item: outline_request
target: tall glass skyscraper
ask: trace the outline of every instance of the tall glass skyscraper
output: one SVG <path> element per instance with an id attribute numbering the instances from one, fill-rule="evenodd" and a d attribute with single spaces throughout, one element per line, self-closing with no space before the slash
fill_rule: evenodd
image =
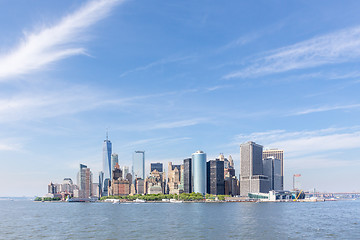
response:
<path id="1" fill-rule="evenodd" d="M 104 175 L 103 180 L 104 181 L 102 185 L 103 187 L 102 191 L 103 191 L 104 194 L 107 194 L 108 186 L 108 182 L 111 181 L 111 162 L 112 146 L 111 142 L 108 138 L 108 132 L 106 135 L 106 140 L 104 140 L 103 145 L 103 171 Z"/>
<path id="2" fill-rule="evenodd" d="M 118 154 L 114 153 L 112 154 L 111 155 L 111 172 L 115 169 L 115 165 L 118 164 Z"/>
<path id="3" fill-rule="evenodd" d="M 198 193 L 200 193 L 204 195 L 206 194 L 206 180 L 207 182 L 206 175 L 207 168 L 206 163 L 206 155 L 207 154 L 202 151 L 198 151 L 192 154 L 192 178 L 193 192 Z"/>
<path id="4" fill-rule="evenodd" d="M 132 170 L 132 174 L 133 182 L 134 182 L 136 178 L 146 179 L 145 178 L 145 151 L 135 151 L 133 154 Z"/>

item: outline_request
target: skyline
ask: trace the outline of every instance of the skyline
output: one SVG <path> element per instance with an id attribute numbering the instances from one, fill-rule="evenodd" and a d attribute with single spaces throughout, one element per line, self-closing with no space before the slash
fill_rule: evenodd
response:
<path id="1" fill-rule="evenodd" d="M 197 150 L 205 151 L 210 161 L 222 153 L 233 156 L 237 176 L 239 172 L 241 142 L 253 141 L 266 147 L 284 149 L 285 190 L 291 188 L 293 174 L 301 173 L 301 186 L 306 190 L 314 188 L 324 191 L 360 191 L 360 185 L 356 178 L 360 165 L 360 126 L 358 122 L 360 105 L 358 97 L 360 72 L 357 68 L 360 58 L 360 18 L 356 11 L 360 4 L 352 0 L 345 5 L 334 1 L 321 1 L 309 3 L 277 1 L 261 1 L 256 3 L 191 1 L 171 2 L 110 1 L 106 0 L 80 2 L 64 1 L 53 3 L 45 1 L 0 2 L 0 104 L 0 182 L 1 196 L 40 196 L 50 181 L 60 181 L 65 177 L 75 178 L 75 171 L 81 162 L 90 167 L 95 174 L 102 169 L 102 145 L 107 127 L 112 144 L 112 152 L 119 154 L 119 165 L 131 166 L 133 151 L 142 150 L 146 152 L 146 170 L 152 162 L 179 163 Z"/>

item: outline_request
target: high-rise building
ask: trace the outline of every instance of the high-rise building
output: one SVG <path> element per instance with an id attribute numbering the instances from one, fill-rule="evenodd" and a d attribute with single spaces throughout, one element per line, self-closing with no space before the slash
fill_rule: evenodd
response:
<path id="1" fill-rule="evenodd" d="M 129 167 L 127 166 L 123 166 L 122 168 L 123 178 L 127 178 L 126 177 L 129 172 Z"/>
<path id="2" fill-rule="evenodd" d="M 145 151 L 136 151 L 133 153 L 132 170 L 132 175 L 133 183 L 135 183 L 135 180 L 138 178 L 145 180 Z"/>
<path id="3" fill-rule="evenodd" d="M 122 177 L 122 171 L 119 166 L 118 163 L 116 163 L 112 172 L 112 178 L 111 185 L 109 188 L 109 195 L 118 196 L 122 196 L 129 195 L 130 191 L 130 183 L 128 180 L 124 180 Z"/>
<path id="4" fill-rule="evenodd" d="M 198 151 L 192 154 L 192 174 L 193 192 L 198 193 L 205 195 L 206 191 L 206 155 L 207 154 L 202 151 Z"/>
<path id="5" fill-rule="evenodd" d="M 150 166 L 150 170 L 151 168 L 150 172 L 153 172 L 155 169 L 159 172 L 163 172 L 163 164 L 161 163 L 151 163 Z"/>
<path id="6" fill-rule="evenodd" d="M 269 180 L 267 176 L 263 175 L 263 171 L 262 154 L 263 146 L 262 146 L 250 141 L 246 143 L 240 145 L 240 196 L 248 196 L 249 193 L 267 193 L 270 189 L 270 185 Z"/>
<path id="7" fill-rule="evenodd" d="M 263 159 L 263 174 L 267 176 L 268 176 L 270 184 L 270 190 L 274 190 L 276 191 L 283 190 L 282 185 L 281 166 L 281 160 L 271 156 L 272 157 L 270 157 Z"/>
<path id="8" fill-rule="evenodd" d="M 274 157 L 276 159 L 280 159 L 281 163 L 280 162 L 281 168 L 281 188 L 283 191 L 284 187 L 284 151 L 279 149 L 271 149 L 269 150 L 264 150 L 263 153 L 263 159 L 265 159 L 269 157 Z"/>
<path id="9" fill-rule="evenodd" d="M 185 158 L 183 162 L 184 169 L 183 178 L 183 185 L 184 193 L 191 193 L 192 191 L 192 177 L 191 175 L 192 171 L 191 162 L 192 164 L 192 159 L 190 158 Z"/>
<path id="10" fill-rule="evenodd" d="M 168 193 L 171 194 L 177 194 L 181 193 L 179 187 L 181 184 L 181 165 L 173 165 L 172 162 L 169 162 L 168 165 L 168 173 L 167 171 L 168 176 L 168 180 L 167 184 L 168 188 Z"/>
<path id="11" fill-rule="evenodd" d="M 111 156 L 111 170 L 112 172 L 115 168 L 115 165 L 118 164 L 118 154 L 114 153 L 112 153 Z"/>
<path id="12" fill-rule="evenodd" d="M 164 172 L 160 172 L 156 169 L 154 169 L 150 174 L 150 176 L 146 178 L 145 184 L 146 194 L 164 194 L 165 192 L 165 174 Z"/>
<path id="13" fill-rule="evenodd" d="M 103 145 L 103 173 L 102 192 L 102 196 L 107 196 L 108 187 L 111 180 L 111 176 L 112 172 L 111 167 L 111 162 L 112 146 L 111 142 L 108 138 L 108 132 L 106 135 L 106 140 L 104 140 Z"/>
<path id="14" fill-rule="evenodd" d="M 225 191 L 224 169 L 224 161 L 222 161 L 218 159 L 214 160 L 211 160 L 207 162 L 207 193 L 215 195 L 224 195 Z"/>
<path id="15" fill-rule="evenodd" d="M 89 198 L 92 194 L 92 174 L 90 170 L 86 165 L 80 164 L 80 169 L 78 173 L 78 180 L 79 192 L 79 196 L 82 198 Z"/>

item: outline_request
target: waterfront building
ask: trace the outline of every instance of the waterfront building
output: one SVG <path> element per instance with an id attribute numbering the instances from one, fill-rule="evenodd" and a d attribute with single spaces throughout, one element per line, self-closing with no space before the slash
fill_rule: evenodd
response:
<path id="1" fill-rule="evenodd" d="M 192 154 L 192 179 L 193 187 L 192 192 L 199 193 L 205 195 L 206 191 L 206 155 L 207 154 L 202 151 L 198 151 Z"/>
<path id="2" fill-rule="evenodd" d="M 184 193 L 191 193 L 192 191 L 192 174 L 191 176 L 192 170 L 192 160 L 191 158 L 187 158 L 183 160 L 183 169 L 184 167 L 183 175 L 183 187 Z"/>
<path id="3" fill-rule="evenodd" d="M 135 181 L 135 179 L 140 178 L 144 180 L 145 178 L 145 151 L 135 151 L 133 154 L 132 171 L 132 175 L 134 183 Z"/>
<path id="4" fill-rule="evenodd" d="M 136 194 L 145 194 L 145 180 L 141 178 L 137 178 L 135 181 L 135 190 Z"/>
<path id="5" fill-rule="evenodd" d="M 163 164 L 161 163 L 151 163 L 150 168 L 150 172 L 153 172 L 155 169 L 159 172 L 163 172 Z"/>
<path id="6" fill-rule="evenodd" d="M 160 172 L 156 169 L 154 169 L 150 174 L 150 176 L 146 178 L 145 184 L 146 194 L 164 194 L 165 192 L 165 185 L 166 187 L 165 180 L 165 174 L 164 172 Z"/>
<path id="7" fill-rule="evenodd" d="M 129 181 L 122 178 L 122 171 L 117 163 L 116 165 L 115 163 L 114 169 L 112 172 L 112 176 L 113 176 L 109 189 L 109 195 L 116 196 L 124 196 L 129 195 L 130 191 L 130 183 Z"/>
<path id="8" fill-rule="evenodd" d="M 265 193 L 269 192 L 270 186 L 269 180 L 267 176 L 263 175 L 263 167 L 262 158 L 263 146 L 259 145 L 254 142 L 249 141 L 249 142 L 240 145 L 240 196 L 248 196 L 249 193 Z"/>
<path id="9" fill-rule="evenodd" d="M 207 193 L 215 195 L 224 195 L 225 191 L 224 169 L 224 161 L 222 161 L 218 159 L 214 160 L 211 160 L 207 162 Z"/>
<path id="10" fill-rule="evenodd" d="M 169 162 L 168 165 L 168 173 L 167 190 L 168 194 L 179 194 L 181 193 L 179 188 L 181 184 L 181 165 L 173 165 L 172 162 Z"/>
<path id="11" fill-rule="evenodd" d="M 71 178 L 64 178 L 63 182 L 61 183 L 63 184 L 59 184 L 60 189 L 59 189 L 60 191 L 58 192 L 63 193 L 69 193 L 67 194 L 72 195 L 74 188 L 75 190 L 75 184 L 74 186 L 73 182 Z"/>
<path id="12" fill-rule="evenodd" d="M 102 188 L 102 196 L 107 196 L 108 194 L 108 190 L 109 184 L 111 180 L 111 171 L 112 173 L 111 164 L 112 144 L 110 140 L 108 138 L 108 132 L 106 135 L 106 138 L 103 143 L 103 168 L 102 173 L 103 171 Z"/>
<path id="13" fill-rule="evenodd" d="M 263 153 L 263 159 L 265 159 L 269 157 L 274 157 L 276 159 L 280 159 L 281 163 L 280 162 L 281 168 L 281 190 L 285 189 L 284 188 L 284 151 L 280 149 L 270 149 L 268 150 L 264 150 Z"/>
<path id="14" fill-rule="evenodd" d="M 79 193 L 79 197 L 84 198 L 89 198 L 92 194 L 92 174 L 90 170 L 86 165 L 82 164 L 80 164 L 80 169 L 78 173 L 78 179 Z"/>
<path id="15" fill-rule="evenodd" d="M 111 170 L 112 172 L 115 168 L 115 165 L 118 164 L 118 154 L 114 153 L 112 153 L 111 156 Z"/>
<path id="16" fill-rule="evenodd" d="M 263 160 L 263 174 L 267 176 L 268 176 L 270 184 L 270 190 L 280 191 L 283 190 L 282 187 L 281 165 L 281 160 L 276 158 L 272 156 L 264 159 Z"/>
<path id="17" fill-rule="evenodd" d="M 100 196 L 99 193 L 99 183 L 92 183 L 92 187 L 91 194 L 92 192 L 91 196 L 95 197 L 99 197 Z"/>

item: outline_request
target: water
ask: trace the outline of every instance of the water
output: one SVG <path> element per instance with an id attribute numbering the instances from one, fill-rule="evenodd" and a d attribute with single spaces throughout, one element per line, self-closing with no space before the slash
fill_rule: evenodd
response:
<path id="1" fill-rule="evenodd" d="M 46 203 L 26 201 L 0 201 L 0 239 L 143 239 L 360 239 L 360 201 L 317 202 L 313 203 L 179 203 L 137 203 L 122 204 L 100 203 Z"/>

